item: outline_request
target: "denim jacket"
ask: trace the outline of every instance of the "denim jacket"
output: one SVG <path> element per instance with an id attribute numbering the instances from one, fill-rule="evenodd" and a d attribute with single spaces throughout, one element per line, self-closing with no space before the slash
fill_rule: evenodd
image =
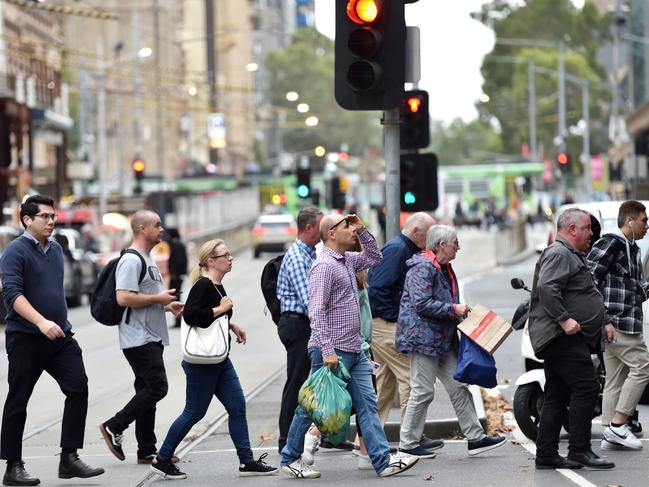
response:
<path id="1" fill-rule="evenodd" d="M 446 264 L 451 279 L 455 284 L 451 284 L 443 274 L 440 265 L 435 258 L 433 262 L 422 254 L 418 254 L 406 262 L 410 267 L 406 276 L 396 329 L 395 338 L 397 352 L 415 352 L 434 357 L 440 357 L 447 353 L 455 336 L 459 320 L 455 314 L 453 305 L 459 303 L 459 295 L 457 291 L 457 281 L 450 264 Z"/>

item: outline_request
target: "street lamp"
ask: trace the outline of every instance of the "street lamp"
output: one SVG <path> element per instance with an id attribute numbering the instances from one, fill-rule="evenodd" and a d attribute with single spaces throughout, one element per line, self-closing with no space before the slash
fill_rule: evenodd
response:
<path id="1" fill-rule="evenodd" d="M 298 100 L 299 99 L 299 95 L 298 93 L 294 91 L 291 91 L 286 93 L 286 99 L 289 101 L 293 102 Z"/>
<path id="2" fill-rule="evenodd" d="M 319 119 L 315 116 L 310 116 L 305 119 L 305 124 L 309 127 L 314 127 L 318 125 L 319 121 Z"/>
<path id="3" fill-rule="evenodd" d="M 309 105 L 305 103 L 301 103 L 297 105 L 297 111 L 301 113 L 307 113 L 309 110 Z"/>

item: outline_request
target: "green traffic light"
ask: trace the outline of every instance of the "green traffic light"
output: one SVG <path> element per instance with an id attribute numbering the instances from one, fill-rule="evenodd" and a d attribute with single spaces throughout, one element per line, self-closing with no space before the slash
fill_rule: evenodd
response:
<path id="1" fill-rule="evenodd" d="M 297 193 L 299 197 L 304 198 L 308 197 L 309 195 L 309 187 L 303 184 L 297 187 Z"/>
<path id="2" fill-rule="evenodd" d="M 404 194 L 404 202 L 407 204 L 414 204 L 416 201 L 416 196 L 411 192 L 409 191 Z"/>

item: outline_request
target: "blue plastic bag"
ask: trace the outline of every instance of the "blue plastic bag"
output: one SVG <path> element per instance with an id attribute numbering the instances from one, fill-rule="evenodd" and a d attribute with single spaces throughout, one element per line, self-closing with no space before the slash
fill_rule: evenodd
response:
<path id="1" fill-rule="evenodd" d="M 326 436 L 329 441 L 335 445 L 344 441 L 349 427 L 352 404 L 351 396 L 346 388 L 350 375 L 343 363 L 339 361 L 337 369 L 333 370 L 323 366 L 309 376 L 300 389 L 298 395 L 298 404 L 302 406 L 319 430 Z"/>
<path id="2" fill-rule="evenodd" d="M 465 335 L 461 333 L 460 344 L 458 354 L 456 371 L 454 375 L 454 379 L 461 383 L 478 385 L 487 388 L 494 388 L 497 384 L 497 371 L 494 357 L 485 351 L 478 345 Z"/>

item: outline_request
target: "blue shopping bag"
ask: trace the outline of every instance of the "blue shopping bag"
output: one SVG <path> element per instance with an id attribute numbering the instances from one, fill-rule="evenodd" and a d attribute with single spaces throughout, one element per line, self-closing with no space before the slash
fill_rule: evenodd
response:
<path id="1" fill-rule="evenodd" d="M 458 354 L 456 371 L 454 375 L 454 379 L 461 383 L 478 385 L 487 388 L 494 388 L 497 384 L 497 371 L 494 357 L 485 351 L 478 345 L 465 335 L 461 333 L 460 344 Z"/>

